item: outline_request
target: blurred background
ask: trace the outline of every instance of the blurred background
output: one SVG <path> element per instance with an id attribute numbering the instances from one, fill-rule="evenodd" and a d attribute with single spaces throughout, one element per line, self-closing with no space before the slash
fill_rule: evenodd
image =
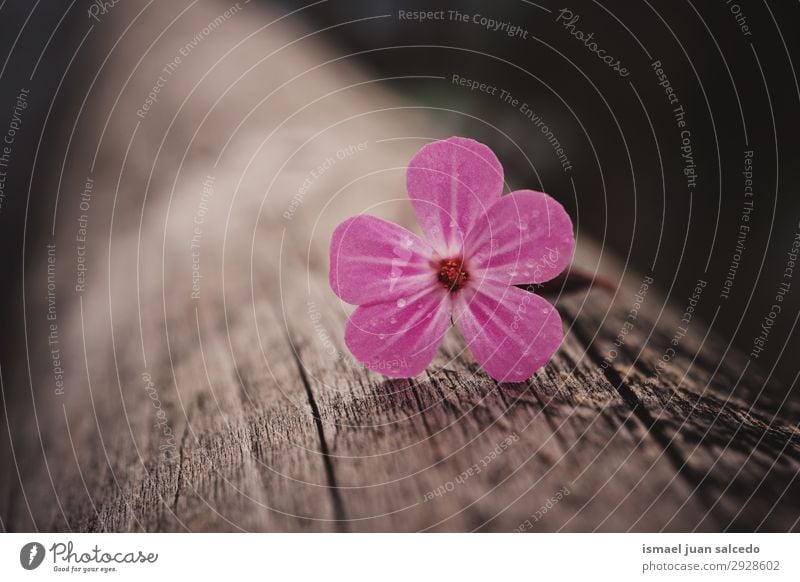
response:
<path id="1" fill-rule="evenodd" d="M 652 273 L 661 292 L 682 306 L 699 279 L 709 283 L 696 314 L 744 353 L 749 353 L 774 301 L 800 221 L 798 108 L 800 96 L 793 60 L 800 54 L 794 24 L 800 21 L 800 6 L 794 2 L 571 2 L 567 8 L 550 2 L 443 2 L 330 0 L 316 3 L 262 2 L 276 15 L 283 15 L 328 45 L 330 55 L 383 80 L 412 107 L 428 108 L 460 134 L 491 144 L 506 167 L 510 187 L 538 187 L 564 201 L 580 228 L 640 273 Z M 91 27 L 116 7 L 113 2 L 4 0 L 1 5 L 0 133 L 6 134 L 16 113 L 22 113 L 5 170 L 0 221 L 0 295 L 2 299 L 2 365 L 5 372 L 20 364 L 18 351 L 26 335 L 22 326 L 23 275 L 31 247 L 39 248 L 52 226 L 54 200 L 72 120 L 93 80 L 96 57 L 78 49 L 105 30 Z M 793 284 L 756 365 L 769 375 L 782 349 L 795 354 L 800 344 L 791 330 L 800 298 Z M 797 370 L 793 358 L 782 358 L 769 383 L 777 396 L 788 392 Z M 683 106 L 691 151 L 686 151 L 674 109 Z M 619 61 L 628 74 L 622 75 L 600 61 L 592 46 Z M 752 170 L 752 197 L 745 196 L 745 169 Z M 665 80 L 661 68 L 678 102 L 670 104 Z M 422 22 L 413 12 L 437 11 Z M 722 299 L 726 278 L 731 287 Z M 751 151 L 752 167 L 744 167 Z"/>

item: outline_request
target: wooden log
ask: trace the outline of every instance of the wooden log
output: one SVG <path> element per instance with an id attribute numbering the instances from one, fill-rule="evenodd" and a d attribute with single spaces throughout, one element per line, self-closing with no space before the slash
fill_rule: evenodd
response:
<path id="1" fill-rule="evenodd" d="M 771 401 L 761 393 L 766 378 L 696 321 L 672 361 L 658 366 L 680 319 L 680 306 L 667 305 L 652 286 L 623 345 L 615 345 L 643 277 L 623 270 L 583 235 L 574 266 L 620 282 L 616 294 L 598 286 L 554 297 L 568 332 L 554 359 L 525 384 L 498 384 L 478 369 L 457 333 L 451 333 L 428 372 L 412 380 L 389 380 L 364 370 L 348 354 L 341 337 L 349 310 L 328 289 L 327 256 L 330 233 L 341 220 L 364 211 L 416 228 L 404 190 L 404 166 L 422 143 L 450 135 L 446 123 L 395 98 L 388 82 L 365 77 L 288 19 L 246 3 L 227 17 L 228 6 L 215 2 L 191 4 L 183 0 L 144 10 L 144 1 L 120 3 L 99 25 L 115 32 L 93 35 L 81 60 L 96 78 L 74 116 L 55 222 L 56 334 L 67 382 L 62 395 L 54 389 L 45 294 L 33 292 L 25 311 L 30 333 L 24 364 L 12 381 L 31 397 L 10 404 L 3 444 L 2 527 L 8 531 L 580 531 L 797 530 L 800 513 L 797 477 L 800 453 L 796 404 Z M 88 239 L 85 286 L 76 280 L 76 228 L 83 214 Z M 30 289 L 42 290 L 47 280 L 48 248 L 41 244 L 26 280 Z M 213 30 L 176 64 L 187 42 L 215 22 Z M 79 204 L 90 182 L 90 210 Z M 163 77 L 156 101 L 146 101 Z"/>

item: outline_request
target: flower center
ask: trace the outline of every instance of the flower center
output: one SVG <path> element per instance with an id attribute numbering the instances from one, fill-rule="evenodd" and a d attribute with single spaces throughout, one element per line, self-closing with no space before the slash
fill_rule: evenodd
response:
<path id="1" fill-rule="evenodd" d="M 458 257 L 453 259 L 442 259 L 439 265 L 438 276 L 438 281 L 447 289 L 451 292 L 457 291 L 465 285 L 469 277 L 468 273 L 465 269 L 463 260 Z"/>

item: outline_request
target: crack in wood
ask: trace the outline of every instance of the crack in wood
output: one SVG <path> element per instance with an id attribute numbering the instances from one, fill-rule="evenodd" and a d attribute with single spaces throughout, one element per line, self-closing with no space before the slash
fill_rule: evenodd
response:
<path id="1" fill-rule="evenodd" d="M 611 386 L 615 389 L 632 412 L 660 447 L 666 457 L 670 460 L 678 475 L 686 481 L 693 491 L 708 507 L 712 507 L 714 501 L 708 493 L 700 487 L 707 475 L 702 475 L 691 466 L 681 452 L 676 437 L 670 438 L 662 429 L 664 422 L 654 418 L 635 392 L 612 365 L 602 366 L 603 358 L 586 331 L 573 315 L 564 309 L 561 314 L 568 319 L 572 330 L 576 337 L 583 345 L 587 355 L 597 366 Z"/>
<path id="2" fill-rule="evenodd" d="M 314 396 L 312 387 L 298 353 L 298 349 L 287 334 L 286 338 L 300 378 L 305 390 L 316 428 L 328 485 L 328 489 L 333 508 L 336 526 L 339 531 L 347 531 L 347 519 L 343 501 L 337 483 L 333 462 L 333 458 L 329 451 L 319 407 Z"/>
<path id="3" fill-rule="evenodd" d="M 190 430 L 190 416 L 188 413 L 186 423 L 179 448 L 178 469 L 176 480 L 176 487 L 174 497 L 172 503 L 172 514 L 176 517 L 178 514 L 177 507 L 179 502 L 181 487 L 184 479 L 183 470 L 185 451 L 185 447 L 187 436 Z M 144 481 L 142 481 L 142 485 L 144 488 Z"/>

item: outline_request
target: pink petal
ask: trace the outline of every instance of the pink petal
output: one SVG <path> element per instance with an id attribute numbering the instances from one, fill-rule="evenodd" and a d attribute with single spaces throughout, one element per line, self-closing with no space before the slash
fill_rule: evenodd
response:
<path id="1" fill-rule="evenodd" d="M 525 380 L 548 361 L 563 340 L 563 331 L 560 316 L 553 306 L 539 296 L 515 287 L 484 280 L 479 288 L 466 289 L 456 295 L 454 314 L 458 326 L 476 360 L 489 375 L 498 381 L 517 382 Z"/>
<path id="2" fill-rule="evenodd" d="M 411 295 L 422 289 L 436 285 L 436 274 L 430 264 L 433 251 L 429 245 L 411 232 L 393 223 L 369 215 L 359 215 L 346 220 L 337 227 L 332 236 L 330 251 L 330 270 L 329 277 L 331 288 L 345 302 L 356 305 L 379 301 L 393 300 Z"/>
<path id="3" fill-rule="evenodd" d="M 345 341 L 352 354 L 369 369 L 387 376 L 406 378 L 420 374 L 432 360 L 450 323 L 452 304 L 447 291 L 441 287 L 423 291 L 408 299 L 359 306 L 348 320 L 345 332 Z"/>
<path id="4" fill-rule="evenodd" d="M 510 285 L 545 282 L 558 275 L 570 262 L 575 246 L 572 223 L 569 216 L 560 203 L 544 193 L 527 190 L 520 190 L 503 197 L 484 214 L 466 237 L 464 253 L 470 268 L 478 275 L 505 282 Z"/>
<path id="5" fill-rule="evenodd" d="M 504 182 L 502 168 L 496 156 L 487 146 L 473 140 L 457 137 L 452 137 L 446 140 L 431 143 L 422 148 L 409 163 L 407 174 L 407 189 L 419 222 L 428 240 L 443 257 L 448 258 L 458 253 L 461 249 L 464 238 L 479 217 L 501 196 Z"/>

